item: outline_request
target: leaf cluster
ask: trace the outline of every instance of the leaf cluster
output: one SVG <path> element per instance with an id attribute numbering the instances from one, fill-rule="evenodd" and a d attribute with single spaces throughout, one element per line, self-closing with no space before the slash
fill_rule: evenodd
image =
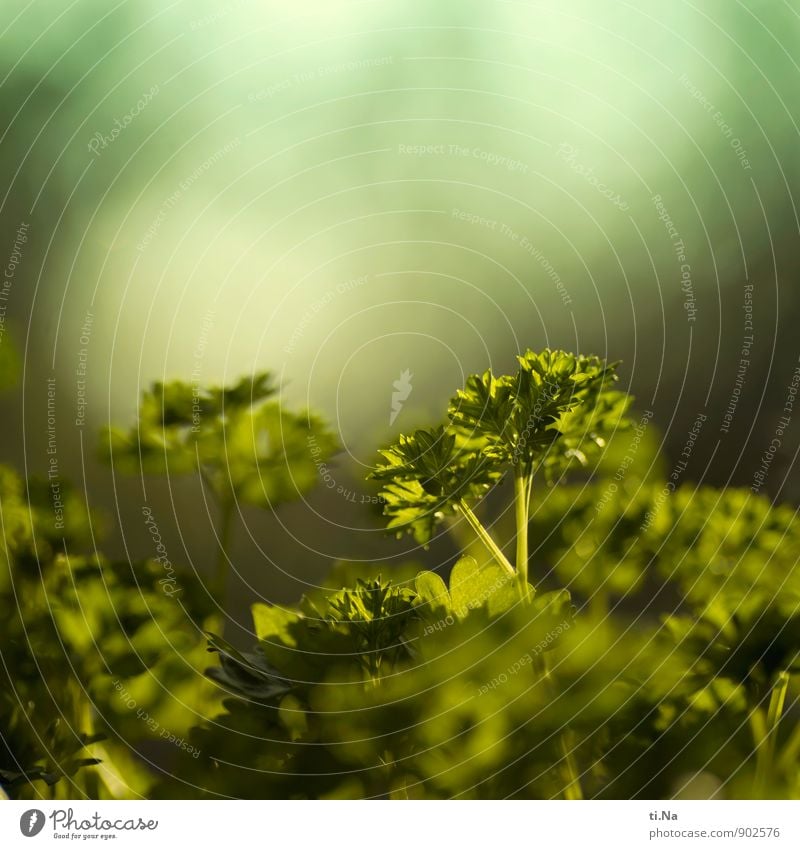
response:
<path id="1" fill-rule="evenodd" d="M 225 387 L 206 387 L 182 381 L 156 382 L 142 396 L 137 424 L 128 430 L 112 426 L 104 431 L 102 457 L 118 471 L 129 474 L 199 474 L 219 505 L 239 503 L 268 508 L 298 498 L 317 482 L 319 465 L 338 450 L 338 442 L 320 418 L 309 411 L 293 412 L 285 409 L 275 397 L 277 390 L 270 373 L 262 372 Z"/>
<path id="2" fill-rule="evenodd" d="M 587 466 L 613 433 L 629 424 L 625 414 L 631 402 L 629 395 L 610 389 L 616 379 L 616 364 L 607 364 L 600 359 L 546 349 L 538 354 L 529 350 L 518 358 L 518 372 L 497 377 L 491 371 L 470 375 L 448 406 L 448 424 L 402 436 L 395 444 L 380 452 L 385 462 L 378 465 L 371 477 L 384 483 L 380 494 L 390 529 L 400 534 L 407 530 L 422 544 L 430 541 L 437 523 L 464 505 L 472 506 L 510 470 L 526 479 L 528 488 L 535 472 L 542 471 L 551 482 L 574 465 Z"/>

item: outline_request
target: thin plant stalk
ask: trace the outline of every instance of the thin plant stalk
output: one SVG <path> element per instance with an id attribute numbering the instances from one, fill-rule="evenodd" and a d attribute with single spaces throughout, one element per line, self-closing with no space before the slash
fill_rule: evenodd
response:
<path id="1" fill-rule="evenodd" d="M 565 728 L 559 732 L 559 746 L 562 753 L 567 783 L 563 791 L 565 799 L 572 800 L 578 800 L 583 799 L 579 768 L 571 745 L 573 736 L 570 728 Z M 554 690 L 547 656 L 542 654 L 542 669 L 547 688 L 552 692 Z"/>
<path id="2" fill-rule="evenodd" d="M 521 586 L 526 589 L 528 577 L 528 520 L 527 497 L 527 481 L 521 470 L 516 469 L 514 479 L 514 489 L 516 532 L 516 567 Z"/>
<path id="3" fill-rule="evenodd" d="M 797 724 L 790 735 L 784 746 L 778 759 L 778 767 L 783 771 L 789 770 L 796 762 L 800 754 L 800 724 Z"/>
<path id="4" fill-rule="evenodd" d="M 124 780 L 118 768 L 102 742 L 94 742 L 91 754 L 97 756 L 101 762 L 93 766 L 88 778 L 91 783 L 93 793 L 99 798 L 107 796 L 113 799 L 124 799 L 129 789 L 128 783 Z M 78 710 L 80 727 L 83 733 L 90 737 L 94 736 L 95 732 L 94 709 L 82 689 L 78 688 L 76 700 L 80 706 Z"/>
<path id="5" fill-rule="evenodd" d="M 498 563 L 503 568 L 512 576 L 516 576 L 515 569 L 503 553 L 499 546 L 492 537 L 469 506 L 462 499 L 457 505 L 459 510 L 471 527 L 477 536 Z"/>
<path id="6" fill-rule="evenodd" d="M 773 770 L 777 740 L 778 728 L 783 711 L 789 682 L 789 674 L 783 670 L 778 675 L 772 689 L 765 718 L 761 708 L 757 708 L 751 715 L 751 725 L 754 729 L 754 736 L 756 736 L 757 752 L 756 769 L 754 783 L 755 792 L 760 799 L 766 794 L 768 780 Z"/>
<path id="7" fill-rule="evenodd" d="M 214 566 L 211 586 L 215 597 L 223 613 L 225 605 L 229 561 L 228 552 L 231 538 L 236 500 L 234 492 L 228 495 L 220 494 L 209 475 L 198 461 L 198 470 L 203 483 L 218 506 L 219 512 L 219 523 L 216 536 L 218 544 L 218 549 Z"/>
<path id="8" fill-rule="evenodd" d="M 565 799 L 570 800 L 582 800 L 583 796 L 577 763 L 571 746 L 572 736 L 571 732 L 567 729 L 560 734 L 560 744 L 566 769 L 567 781 L 567 785 L 563 791 Z"/>

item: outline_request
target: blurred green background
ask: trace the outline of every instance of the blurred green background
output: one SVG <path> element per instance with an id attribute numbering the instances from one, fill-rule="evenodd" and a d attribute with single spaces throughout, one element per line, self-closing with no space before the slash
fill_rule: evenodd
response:
<path id="1" fill-rule="evenodd" d="M 376 491 L 362 480 L 377 447 L 403 431 L 441 419 L 447 398 L 470 371 L 507 368 L 520 349 L 550 345 L 624 360 L 622 379 L 662 432 L 668 465 L 679 457 L 698 414 L 708 415 L 683 479 L 750 486 L 773 437 L 798 358 L 798 231 L 800 6 L 795 2 L 624 3 L 611 0 L 544 2 L 239 2 L 4 2 L 0 16 L 0 70 L 3 267 L 3 347 L 17 346 L 22 378 L 4 406 L 3 458 L 37 474 L 48 469 L 47 378 L 56 377 L 55 425 L 60 474 L 84 486 L 106 516 L 107 550 L 149 553 L 141 505 L 152 505 L 173 558 L 206 570 L 214 553 L 212 522 L 194 481 L 119 478 L 97 461 L 96 432 L 106 423 L 130 424 L 144 386 L 173 377 L 218 383 L 267 367 L 278 375 L 288 404 L 318 408 L 340 434 L 344 450 L 330 470 L 336 483 L 273 515 L 244 509 L 233 558 L 240 571 L 239 602 L 293 600 L 325 574 L 332 558 L 445 561 L 454 555 L 445 542 L 427 554 L 385 537 L 368 498 Z M 794 422 L 783 435 L 763 489 L 782 501 L 800 498 L 795 462 L 800 424 Z M 408 399 L 391 422 L 393 383 L 410 371 Z M 749 364 L 740 375 L 740 349 L 751 334 Z"/>

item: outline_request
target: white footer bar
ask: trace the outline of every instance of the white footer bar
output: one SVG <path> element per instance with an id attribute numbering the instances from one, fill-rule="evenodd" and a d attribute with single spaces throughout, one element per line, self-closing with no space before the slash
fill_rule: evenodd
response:
<path id="1" fill-rule="evenodd" d="M 179 849 L 250 849 L 305 849 L 316 845 L 328 849 L 419 849 L 446 847 L 493 849 L 509 845 L 531 847 L 641 849 L 645 847 L 800 847 L 800 802 L 755 801 L 751 802 L 711 801 L 650 802 L 552 801 L 380 801 L 226 801 L 36 802 L 0 801 L 0 847 L 83 844 Z"/>

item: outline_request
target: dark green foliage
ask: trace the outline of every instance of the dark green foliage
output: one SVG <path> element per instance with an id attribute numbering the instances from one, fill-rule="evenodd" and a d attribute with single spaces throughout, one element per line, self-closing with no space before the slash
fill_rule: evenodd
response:
<path id="1" fill-rule="evenodd" d="M 384 512 L 390 519 L 388 527 L 401 533 L 407 529 L 421 543 L 427 543 L 433 534 L 435 524 L 448 515 L 453 515 L 458 504 L 463 501 L 476 502 L 500 477 L 500 457 L 490 446 L 474 444 L 459 438 L 458 434 L 440 427 L 433 430 L 418 430 L 410 436 L 402 436 L 394 446 L 381 452 L 387 463 L 380 466 L 373 472 L 372 477 L 385 483 L 381 496 L 385 505 Z"/>
<path id="2" fill-rule="evenodd" d="M 62 482 L 63 528 L 54 523 L 49 485 L 34 479 L 25 484 L 10 469 L 0 468 L 0 490 L 5 548 L 0 583 L 0 609 L 9 622 L 4 643 L 0 713 L 0 781 L 11 796 L 120 797 L 147 792 L 153 778 L 133 754 L 137 747 L 180 746 L 170 756 L 189 751 L 183 739 L 198 716 L 213 714 L 217 688 L 202 675 L 205 658 L 204 628 L 219 628 L 217 606 L 221 593 L 209 594 L 196 575 L 165 559 L 113 563 L 93 551 L 102 526 L 86 513 L 84 497 Z M 106 433 L 106 445 L 123 471 L 199 472 L 228 516 L 237 501 L 265 506 L 296 497 L 316 482 L 315 457 L 328 457 L 336 442 L 314 415 L 289 413 L 269 399 L 276 392 L 268 374 L 259 374 L 228 387 L 207 389 L 179 382 L 156 384 L 143 396 L 138 426 L 127 433 L 112 429 Z M 84 769 L 102 761 L 102 770 Z"/>
<path id="3" fill-rule="evenodd" d="M 693 794 L 735 797 L 800 797 L 800 727 L 796 717 L 800 664 L 800 525 L 793 510 L 746 491 L 675 486 L 645 434 L 649 412 L 631 429 L 630 397 L 613 389 L 616 368 L 598 359 L 547 350 L 523 354 L 514 375 L 472 375 L 450 403 L 447 424 L 399 437 L 371 476 L 381 483 L 388 529 L 427 544 L 437 528 L 454 535 L 462 554 L 443 575 L 411 565 L 381 570 L 362 563 L 338 563 L 323 587 L 312 589 L 294 606 L 253 605 L 255 645 L 244 651 L 226 640 L 213 605 L 225 597 L 175 566 L 167 577 L 160 561 L 112 562 L 94 552 L 91 520 L 79 494 L 64 488 L 66 527 L 55 532 L 46 488 L 0 467 L 0 495 L 5 543 L 0 598 L 8 622 L 0 671 L 0 782 L 9 795 L 210 797 L 293 798 L 660 798 Z M 223 530 L 237 501 L 269 508 L 311 487 L 336 442 L 316 416 L 283 411 L 268 374 L 206 390 L 184 383 L 157 384 L 143 397 L 138 428 L 108 432 L 106 446 L 123 471 L 199 473 L 219 504 Z M 182 738 L 163 759 L 168 768 L 156 779 L 130 750 L 152 746 L 167 731 Z M 512 507 L 490 526 L 481 521 L 488 492 L 499 503 L 504 476 L 513 480 Z"/>
<path id="4" fill-rule="evenodd" d="M 547 349 L 537 355 L 530 350 L 518 358 L 519 368 L 517 374 L 496 377 L 489 371 L 469 376 L 465 385 L 451 401 L 448 411 L 450 423 L 432 430 L 419 430 L 380 452 L 387 462 L 378 466 L 372 477 L 385 483 L 381 493 L 391 530 L 411 532 L 419 542 L 425 543 L 431 538 L 435 524 L 465 506 L 472 507 L 508 470 L 524 479 L 530 489 L 535 472 L 542 469 L 552 481 L 573 464 L 587 465 L 592 455 L 604 446 L 609 435 L 628 424 L 625 415 L 631 398 L 609 388 L 616 379 L 615 365 L 608 366 L 597 357 L 584 357 Z"/>
<path id="5" fill-rule="evenodd" d="M 84 553 L 92 548 L 89 514 L 68 487 L 62 486 L 61 497 L 65 505 L 65 529 L 55 530 L 52 509 L 35 484 L 26 499 L 23 484 L 10 469 L 0 468 L 0 500 L 5 531 L 2 567 L 0 571 L 0 606 L 6 626 L 0 672 L 0 770 L 11 795 L 29 796 L 47 793 L 57 798 L 113 796 L 123 787 L 129 792 L 147 786 L 133 769 L 127 769 L 127 779 L 110 788 L 106 774 L 79 769 L 102 760 L 106 766 L 117 735 L 141 737 L 142 722 L 133 709 L 122 705 L 114 682 L 124 681 L 127 689 L 137 692 L 136 708 L 147 692 L 149 714 L 158 715 L 176 694 L 165 694 L 146 682 L 170 669 L 170 657 L 199 650 L 203 636 L 186 612 L 189 604 L 194 616 L 208 616 L 208 598 L 191 573 L 177 573 L 165 584 L 165 569 L 157 561 L 109 562 L 100 556 Z M 173 669 L 173 685 L 177 691 L 188 678 L 205 693 L 201 678 L 184 664 L 183 672 Z"/>
<path id="6" fill-rule="evenodd" d="M 616 380 L 616 365 L 607 365 L 597 357 L 586 357 L 546 349 L 540 353 L 529 351 L 518 358 L 519 370 L 515 375 L 496 377 L 489 371 L 481 375 L 472 375 L 450 403 L 449 416 L 453 425 L 482 443 L 477 447 L 491 446 L 506 465 L 519 465 L 534 470 L 540 465 L 555 476 L 575 461 L 585 466 L 594 449 L 603 447 L 609 435 L 626 423 L 624 417 L 631 398 L 609 388 Z"/>
<path id="7" fill-rule="evenodd" d="M 451 571 L 449 586 L 436 574 L 422 571 L 413 584 L 362 583 L 291 611 L 259 606 L 253 612 L 261 640 L 253 656 L 222 660 L 232 698 L 218 722 L 197 732 L 216 767 L 214 780 L 204 785 L 210 794 L 259 796 L 346 797 L 664 797 L 702 786 L 725 795 L 796 795 L 800 731 L 783 713 L 787 695 L 793 699 L 800 635 L 797 616 L 797 523 L 792 512 L 746 493 L 669 486 L 642 434 L 647 416 L 634 432 L 635 440 L 619 450 L 630 398 L 610 389 L 615 370 L 596 359 L 547 351 L 521 356 L 519 373 L 510 376 L 472 375 L 450 405 L 450 425 L 401 437 L 372 476 L 381 481 L 390 531 L 408 531 L 427 543 L 437 522 L 460 515 L 466 518 L 484 558 L 463 557 Z M 516 563 L 470 509 L 506 472 L 514 476 Z M 548 490 L 529 513 L 534 477 L 555 481 L 570 468 L 595 465 L 595 479 Z M 249 702 L 243 660 L 257 667 L 268 687 L 258 707 Z M 539 591 L 527 580 L 529 564 L 535 566 Z"/>
<path id="8" fill-rule="evenodd" d="M 420 573 L 413 589 L 394 589 L 378 580 L 333 595 L 325 614 L 257 607 L 253 614 L 262 639 L 253 656 L 224 657 L 222 673 L 231 692 L 243 699 L 226 701 L 227 713 L 197 734 L 198 745 L 218 763 L 205 787 L 210 793 L 256 796 L 412 797 L 557 796 L 566 792 L 575 775 L 566 766 L 564 746 L 580 760 L 585 790 L 603 787 L 602 759 L 613 743 L 606 730 L 609 717 L 631 729 L 682 676 L 678 663 L 663 665 L 653 644 L 622 639 L 611 624 L 575 620 L 568 593 L 553 592 L 522 603 L 504 572 L 490 565 L 483 570 L 467 557 L 452 572 L 449 588 L 433 573 Z M 262 687 L 256 692 L 251 679 L 257 668 Z M 231 745 L 245 760 L 231 759 Z M 261 715 L 261 726 L 245 721 Z M 376 631 L 376 618 L 387 623 Z"/>
<path id="9" fill-rule="evenodd" d="M 229 387 L 204 388 L 180 381 L 153 384 L 142 396 L 138 424 L 127 431 L 112 427 L 105 432 L 103 458 L 111 462 L 116 470 L 131 474 L 199 474 L 213 497 L 223 509 L 236 503 L 267 507 L 298 498 L 316 483 L 319 465 L 338 449 L 337 441 L 317 416 L 309 412 L 296 413 L 285 410 L 278 400 L 269 400 L 277 393 L 271 375 L 265 372 L 241 380 Z"/>

